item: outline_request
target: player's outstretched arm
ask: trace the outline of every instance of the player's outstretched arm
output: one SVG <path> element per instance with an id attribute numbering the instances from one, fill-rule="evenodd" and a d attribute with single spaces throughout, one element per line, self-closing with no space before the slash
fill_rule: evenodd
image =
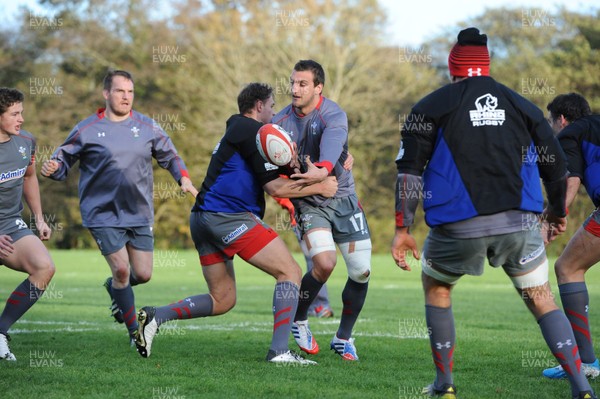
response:
<path id="1" fill-rule="evenodd" d="M 27 204 L 35 218 L 36 228 L 39 233 L 40 239 L 47 240 L 51 237 L 51 230 L 45 221 L 43 216 L 39 188 L 39 184 L 35 169 L 35 163 L 32 163 L 27 169 L 24 177 L 23 192 L 24 197 Z"/>

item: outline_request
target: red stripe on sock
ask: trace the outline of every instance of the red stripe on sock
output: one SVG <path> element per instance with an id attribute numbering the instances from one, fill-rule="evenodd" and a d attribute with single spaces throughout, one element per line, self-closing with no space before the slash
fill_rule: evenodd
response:
<path id="1" fill-rule="evenodd" d="M 136 320 L 136 319 L 135 315 L 131 315 L 133 316 L 127 320 L 126 319 L 126 323 L 128 327 L 133 325 Z"/>
<path id="2" fill-rule="evenodd" d="M 181 308 L 172 308 L 172 310 L 176 312 L 178 316 L 178 319 L 182 319 L 183 317 L 182 318 L 182 313 L 180 309 Z"/>
<path id="3" fill-rule="evenodd" d="M 558 362 L 562 364 L 561 365 L 564 363 L 566 363 L 566 359 L 564 355 L 561 353 L 553 353 L 553 355 L 560 361 Z"/>
<path id="4" fill-rule="evenodd" d="M 19 304 L 20 302 L 21 301 L 9 298 L 7 301 L 8 304 L 15 305 Z"/>
<path id="5" fill-rule="evenodd" d="M 183 307 L 183 309 L 187 315 L 188 320 L 190 317 L 191 319 L 191 313 L 188 307 Z"/>
<path id="6" fill-rule="evenodd" d="M 588 330 L 576 325 L 572 323 L 571 322 L 572 329 L 584 335 L 591 344 L 591 339 L 590 334 Z"/>
<path id="7" fill-rule="evenodd" d="M 276 330 L 283 325 L 285 325 L 289 324 L 290 320 L 290 318 L 288 317 L 274 324 L 273 332 L 274 331 Z"/>
<path id="8" fill-rule="evenodd" d="M 568 314 L 578 318 L 584 322 L 585 324 L 589 326 L 589 324 L 587 316 L 580 314 L 570 309 L 566 309 Z"/>
<path id="9" fill-rule="evenodd" d="M 132 306 L 127 313 L 123 315 L 123 317 L 125 321 L 127 326 L 131 326 L 136 320 L 135 308 L 136 307 Z"/>
<path id="10" fill-rule="evenodd" d="M 577 369 L 578 374 L 581 370 L 581 358 L 579 357 L 577 357 L 575 361 L 575 362 Z M 572 355 L 574 358 L 579 354 L 578 350 L 578 346 L 575 346 L 572 350 Z"/>
<path id="11" fill-rule="evenodd" d="M 444 374 L 445 374 L 444 366 L 443 366 L 442 362 L 439 362 L 434 360 L 434 362 L 437 368 L 441 370 L 440 371 Z"/>
<path id="12" fill-rule="evenodd" d="M 23 292 L 15 291 L 13 291 L 12 295 L 16 295 L 18 296 L 25 297 L 27 294 Z"/>
<path id="13" fill-rule="evenodd" d="M 274 318 L 275 320 L 279 318 L 283 313 L 290 312 L 291 310 L 291 306 L 289 307 L 287 307 L 281 310 L 274 315 Z"/>
<path id="14" fill-rule="evenodd" d="M 136 307 L 132 306 L 127 313 L 124 314 L 124 318 L 127 319 L 134 313 L 135 313 L 135 308 Z"/>

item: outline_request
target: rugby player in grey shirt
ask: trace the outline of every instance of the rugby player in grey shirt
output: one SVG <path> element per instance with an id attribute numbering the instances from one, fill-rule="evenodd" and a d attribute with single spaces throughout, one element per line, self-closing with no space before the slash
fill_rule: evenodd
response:
<path id="1" fill-rule="evenodd" d="M 29 275 L 9 296 L 0 318 L 0 359 L 15 361 L 16 357 L 11 353 L 8 344 L 9 337 L 7 331 L 41 296 L 54 275 L 55 267 L 47 250 L 41 241 L 50 239 L 51 230 L 44 220 L 41 204 L 38 181 L 35 170 L 35 140 L 31 134 L 22 130 L 24 94 L 15 89 L 0 88 L 0 264 L 17 271 L 23 272 Z M 23 220 L 21 214 L 23 210 L 22 197 L 25 199 L 33 217 L 40 239 L 31 231 Z"/>
<path id="2" fill-rule="evenodd" d="M 106 107 L 77 124 L 64 142 L 43 165 L 41 174 L 55 180 L 64 180 L 72 166 L 79 160 L 80 166 L 79 190 L 80 206 L 83 226 L 89 229 L 111 269 L 113 275 L 104 283 L 113 301 L 112 309 L 115 320 L 125 323 L 133 342 L 138 327 L 132 285 L 146 283 L 151 277 L 153 262 L 153 237 L 152 226 L 154 221 L 153 198 L 153 177 L 152 158 L 156 159 L 160 167 L 167 169 L 180 185 L 183 192 L 190 192 L 195 198 L 197 191 L 190 179 L 186 167 L 170 138 L 154 120 L 133 110 L 134 84 L 132 76 L 125 70 L 110 71 L 104 79 L 103 95 L 106 101 Z"/>

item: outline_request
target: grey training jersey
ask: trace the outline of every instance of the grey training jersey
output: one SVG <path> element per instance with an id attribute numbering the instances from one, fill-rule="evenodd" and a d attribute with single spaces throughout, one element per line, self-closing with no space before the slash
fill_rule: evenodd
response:
<path id="1" fill-rule="evenodd" d="M 178 154 L 170 138 L 154 120 L 135 111 L 131 112 L 130 117 L 123 121 L 115 122 L 108 120 L 102 108 L 98 113 L 91 116 L 76 125 L 65 141 L 51 156 L 60 163 L 59 169 L 50 177 L 55 180 L 65 180 L 69 170 L 79 159 L 80 164 L 79 195 L 83 227 L 135 227 L 152 225 L 154 220 L 153 201 L 153 176 L 152 157 L 156 159 L 161 167 L 167 169 L 176 181 L 188 175 L 185 164 Z"/>
<path id="2" fill-rule="evenodd" d="M 25 173 L 28 167 L 33 164 L 35 155 L 35 139 L 31 134 L 25 131 L 21 130 L 19 135 L 11 135 L 9 141 L 0 144 L 0 234 L 8 234 L 20 229 L 27 227 L 21 219 L 21 213 L 23 209 L 22 197 L 23 193 L 23 186 Z"/>
<path id="3" fill-rule="evenodd" d="M 332 175 L 336 176 L 338 183 L 338 190 L 334 197 L 346 197 L 355 192 L 355 187 L 352 172 L 344 169 L 343 164 L 348 155 L 348 125 L 346 113 L 334 102 L 322 96 L 317 108 L 307 115 L 300 116 L 296 113 L 291 105 L 287 106 L 272 119 L 273 123 L 280 125 L 290 134 L 293 140 L 298 146 L 298 153 L 302 161 L 305 155 L 310 155 L 311 161 L 321 167 L 326 166 Z M 326 198 L 319 195 L 293 199 L 294 204 L 305 202 L 318 206 L 329 202 Z"/>

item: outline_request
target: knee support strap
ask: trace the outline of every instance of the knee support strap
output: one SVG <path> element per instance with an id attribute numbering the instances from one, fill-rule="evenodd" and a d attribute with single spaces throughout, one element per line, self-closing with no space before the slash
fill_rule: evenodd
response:
<path id="1" fill-rule="evenodd" d="M 370 238 L 369 239 L 345 243 L 338 244 L 347 267 L 349 278 L 358 283 L 365 283 L 369 281 L 371 269 L 370 263 L 371 261 L 371 252 L 372 246 Z"/>

